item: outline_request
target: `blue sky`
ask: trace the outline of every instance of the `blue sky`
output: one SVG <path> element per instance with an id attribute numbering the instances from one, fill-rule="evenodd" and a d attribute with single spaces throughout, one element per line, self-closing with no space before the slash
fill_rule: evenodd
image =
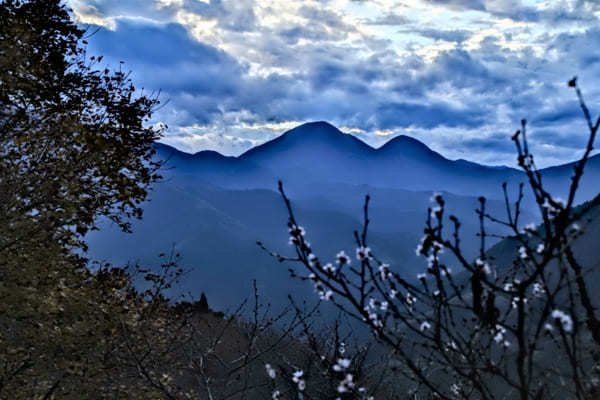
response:
<path id="1" fill-rule="evenodd" d="M 185 151 L 215 150 L 234 156 L 306 121 L 326 120 L 377 148 L 399 133 L 415 137 L 450 159 L 462 158 L 488 164 L 516 165 L 511 137 L 523 117 L 529 119 L 531 131 L 530 138 L 538 165 L 545 166 L 573 160 L 580 153 L 587 135 L 574 94 L 565 83 L 576 74 L 591 109 L 600 111 L 600 0 L 138 0 L 67 0 L 78 22 L 92 30 L 103 27 L 88 39 L 90 54 L 102 54 L 107 65 L 117 67 L 124 60 L 125 69 L 132 70 L 134 83 L 146 92 L 161 91 L 161 99 L 167 103 L 153 118 L 170 126 L 163 141 Z"/>

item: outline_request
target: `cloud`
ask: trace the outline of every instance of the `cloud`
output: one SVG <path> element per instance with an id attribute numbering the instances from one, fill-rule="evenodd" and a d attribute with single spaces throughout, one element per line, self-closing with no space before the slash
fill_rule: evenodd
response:
<path id="1" fill-rule="evenodd" d="M 391 129 L 401 127 L 435 128 L 440 126 L 474 128 L 481 126 L 485 120 L 484 115 L 478 110 L 460 110 L 448 104 L 428 102 L 428 104 L 406 103 L 386 103 L 377 108 L 377 128 L 384 129 Z"/>
<path id="2" fill-rule="evenodd" d="M 267 1 L 249 0 L 69 0 L 80 22 L 106 27 L 90 38 L 89 54 L 103 54 L 108 64 L 117 67 L 122 59 L 133 72 L 134 83 L 148 92 L 161 90 L 161 98 L 169 102 L 153 116 L 171 126 L 166 141 L 194 151 L 211 148 L 232 156 L 283 132 L 293 124 L 322 119 L 347 128 L 374 146 L 383 143 L 381 133 L 413 135 L 448 157 L 469 158 L 479 162 L 514 163 L 509 137 L 519 120 L 526 117 L 540 133 L 532 136 L 532 147 L 540 152 L 541 163 L 567 156 L 585 135 L 585 129 L 568 136 L 570 125 L 577 125 L 580 115 L 575 97 L 564 83 L 577 74 L 592 108 L 600 109 L 600 87 L 593 85 L 600 73 L 598 6 L 595 2 L 575 0 L 548 3 L 548 7 L 526 5 L 517 0 L 415 0 L 402 6 L 393 0 L 358 2 L 346 0 Z"/>
<path id="3" fill-rule="evenodd" d="M 471 31 L 464 29 L 446 30 L 426 29 L 414 30 L 414 29 L 410 31 L 406 30 L 400 32 L 410 32 L 417 33 L 424 37 L 433 39 L 434 40 L 444 40 L 444 41 L 461 43 L 465 41 L 472 35 Z"/>
<path id="4" fill-rule="evenodd" d="M 485 0 L 426 0 L 429 4 L 441 5 L 449 7 L 455 9 L 464 10 L 462 9 L 475 10 L 486 10 L 485 4 Z"/>
<path id="5" fill-rule="evenodd" d="M 391 12 L 385 14 L 374 19 L 368 19 L 364 22 L 368 25 L 380 25 L 399 26 L 406 25 L 411 21 L 404 16 Z"/>

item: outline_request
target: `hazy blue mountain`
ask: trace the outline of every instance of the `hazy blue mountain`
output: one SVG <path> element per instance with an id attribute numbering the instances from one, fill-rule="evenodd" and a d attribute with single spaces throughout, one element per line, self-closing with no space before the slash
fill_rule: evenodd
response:
<path id="1" fill-rule="evenodd" d="M 555 196 L 559 196 L 566 200 L 568 195 L 568 184 L 573 176 L 574 168 L 577 162 L 572 162 L 567 164 L 547 168 L 542 170 L 543 182 L 547 187 Z M 590 158 L 587 163 L 583 174 L 582 181 L 577 193 L 576 203 L 581 203 L 595 197 L 600 191 L 600 153 Z"/>
<path id="2" fill-rule="evenodd" d="M 290 292 L 300 298 L 312 298 L 312 285 L 289 279 L 288 264 L 283 265 L 260 249 L 255 243 L 258 239 L 271 249 L 284 255 L 294 256 L 293 249 L 288 245 L 287 214 L 281 197 L 277 192 L 263 189 L 234 190 L 221 188 L 200 182 L 193 185 L 187 181 L 183 187 L 173 179 L 156 184 L 145 207 L 143 220 L 133 222 L 133 234 L 120 233 L 116 226 L 104 221 L 99 231 L 88 234 L 89 257 L 119 265 L 138 261 L 144 265 L 158 264 L 157 254 L 173 251 L 182 254 L 182 266 L 190 270 L 177 291 L 198 295 L 204 290 L 217 308 L 233 307 L 251 293 L 252 280 L 255 279 L 271 301 L 282 305 Z M 421 236 L 431 192 L 409 192 L 403 190 L 344 185 L 327 186 L 333 190 L 328 198 L 308 195 L 292 199 L 296 216 L 307 232 L 307 239 L 313 244 L 315 253 L 327 261 L 333 261 L 336 253 L 342 249 L 352 256 L 356 247 L 352 231 L 362 229 L 362 206 L 366 193 L 372 196 L 370 212 L 371 217 L 370 244 L 377 256 L 398 268 L 410 279 L 423 270 L 426 261 L 416 256 L 414 250 Z M 477 221 L 473 211 L 477 205 L 477 198 L 446 194 L 449 213 L 455 213 L 463 219 L 463 237 L 467 254 L 476 254 L 476 239 Z M 499 202 L 490 202 L 490 210 L 495 213 L 502 213 L 503 205 Z"/>
<path id="3" fill-rule="evenodd" d="M 469 196 L 480 195 L 498 199 L 502 198 L 501 184 L 508 181 L 511 192 L 515 194 L 519 183 L 527 181 L 525 175 L 517 169 L 505 167 L 490 167 L 463 160 L 452 161 L 433 151 L 416 139 L 405 136 L 395 137 L 376 150 L 352 135 L 345 134 L 326 122 L 315 122 L 301 125 L 268 142 L 254 148 L 237 157 L 225 157 L 213 152 L 202 152 L 192 155 L 182 153 L 165 145 L 159 145 L 159 157 L 167 158 L 172 154 L 168 163 L 184 173 L 189 178 L 207 182 L 229 188 L 275 188 L 277 180 L 283 180 L 289 191 L 295 194 L 314 192 L 314 187 L 329 184 L 369 185 L 375 187 L 425 191 L 434 190 Z M 563 190 L 573 171 L 572 163 L 542 170 L 550 189 L 557 190 L 562 197 L 566 195 Z M 600 155 L 592 158 L 581 189 L 580 201 L 590 199 L 597 191 L 596 183 L 600 174 Z"/>
<path id="4" fill-rule="evenodd" d="M 250 161 L 243 161 L 238 158 L 224 156 L 214 151 L 203 151 L 193 154 L 185 153 L 165 144 L 155 143 L 158 159 L 165 161 L 165 166 L 161 173 L 165 178 L 170 179 L 175 177 L 181 182 L 188 180 L 195 182 L 211 183 L 226 187 L 237 188 L 264 187 L 267 182 L 272 183 L 274 180 L 272 172 Z"/>
<path id="5" fill-rule="evenodd" d="M 333 126 L 325 122 L 315 122 L 302 125 L 287 132 L 275 139 L 249 150 L 240 156 L 240 160 L 260 165 L 275 171 L 275 178 L 283 180 L 290 186 L 313 182 L 352 183 L 366 183 L 370 182 L 372 170 L 369 166 L 377 151 L 352 135 L 344 134 Z"/>
<path id="6" fill-rule="evenodd" d="M 370 212 L 370 244 L 377 256 L 405 273 L 408 278 L 423 270 L 425 261 L 415 255 L 414 250 L 421 236 L 432 191 L 442 191 L 447 202 L 446 216 L 453 214 L 461 219 L 464 251 L 470 256 L 476 254 L 478 222 L 474 211 L 478 204 L 477 195 L 500 198 L 502 181 L 511 182 L 511 191 L 516 192 L 517 182 L 525 178 L 519 170 L 503 167 L 489 167 L 462 160 L 448 160 L 417 140 L 404 136 L 394 138 L 377 150 L 323 121 L 302 125 L 237 157 L 227 157 L 210 150 L 190 155 L 163 144 L 156 144 L 158 158 L 166 161 L 164 181 L 156 185 L 144 207 L 144 219 L 133 223 L 133 234 L 124 234 L 108 223 L 89 235 L 90 257 L 118 264 L 139 261 L 144 264 L 157 264 L 157 254 L 172 250 L 182 254 L 184 267 L 190 269 L 179 290 L 198 295 L 204 290 L 216 308 L 232 307 L 251 292 L 252 280 L 256 279 L 272 301 L 282 303 L 290 292 L 301 298 L 312 297 L 311 283 L 289 280 L 288 265 L 282 265 L 258 248 L 255 241 L 260 240 L 273 250 L 288 255 L 294 255 L 287 242 L 287 215 L 281 197 L 277 192 L 277 180 L 281 179 L 295 207 L 298 220 L 305 227 L 316 254 L 331 262 L 339 249 L 354 254 L 353 230 L 361 229 L 364 197 L 369 193 L 372 198 Z M 561 188 L 568 182 L 573 166 L 568 164 L 543 170 L 544 179 L 551 188 Z M 599 156 L 592 158 L 586 177 L 582 199 L 590 198 L 597 190 L 597 178 L 600 174 Z M 504 203 L 491 199 L 487 204 L 490 215 L 504 216 Z M 522 219 L 523 223 L 535 222 L 535 218 L 526 209 Z M 506 233 L 499 229 L 489 228 L 488 233 Z"/>

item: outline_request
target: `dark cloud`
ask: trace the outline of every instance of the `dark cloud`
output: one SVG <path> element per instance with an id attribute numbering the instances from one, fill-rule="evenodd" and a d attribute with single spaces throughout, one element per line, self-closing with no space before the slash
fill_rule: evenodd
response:
<path id="1" fill-rule="evenodd" d="M 556 129 L 532 129 L 529 136 L 530 141 L 535 144 L 552 145 L 557 147 L 575 150 L 580 150 L 585 148 L 587 144 L 587 135 L 583 134 L 584 130 L 575 130 L 571 129 L 567 132 Z"/>
<path id="2" fill-rule="evenodd" d="M 229 53 L 192 37 L 186 28 L 177 23 L 152 23 L 182 10 L 173 6 L 157 9 L 146 1 L 88 1 L 87 13 L 100 17 L 117 15 L 115 31 L 103 29 L 90 38 L 90 54 L 103 54 L 111 66 L 118 66 L 120 60 L 126 61 L 125 68 L 134 71 L 133 82 L 150 90 L 163 90 L 162 98 L 171 102 L 157 113 L 157 118 L 182 131 L 179 141 L 218 150 L 221 145 L 229 154 L 272 136 L 259 132 L 254 137 L 237 139 L 223 132 L 241 124 L 286 123 L 290 121 L 327 120 L 337 125 L 361 128 L 367 138 L 376 130 L 400 131 L 409 128 L 434 135 L 439 147 L 466 153 L 480 151 L 487 156 L 513 154 L 512 143 L 502 134 L 488 134 L 492 131 L 513 133 L 511 122 L 527 118 L 535 130 L 531 137 L 533 145 L 551 144 L 564 149 L 572 149 L 581 143 L 579 136 L 567 135 L 565 127 L 580 121 L 581 114 L 574 96 L 564 83 L 576 73 L 588 85 L 600 76 L 600 27 L 557 35 L 548 32 L 516 50 L 507 47 L 503 41 L 519 41 L 519 35 L 508 31 L 486 37 L 475 47 L 463 45 L 470 36 L 470 30 L 442 30 L 421 27 L 410 31 L 427 38 L 455 43 L 456 49 L 441 52 L 432 58 L 426 58 L 413 49 L 401 54 L 396 53 L 387 41 L 355 34 L 355 27 L 346 24 L 340 14 L 313 6 L 302 6 L 296 14 L 311 23 L 292 22 L 269 28 L 260 25 L 249 0 L 206 2 L 186 0 L 182 9 L 213 20 L 223 42 L 251 50 L 251 55 L 241 54 L 239 47 Z M 493 13 L 523 20 L 540 21 L 551 14 L 534 14 L 518 2 L 496 0 Z M 492 1 L 429 0 L 433 4 L 466 9 L 487 9 Z M 204 131 L 202 140 L 193 140 L 196 131 L 183 129 L 195 125 L 208 129 L 217 125 L 223 131 L 210 136 Z M 384 14 L 381 18 L 362 23 L 405 23 L 400 14 Z M 600 91 L 589 87 L 591 106 L 597 105 Z M 142 17 L 131 18 L 137 7 L 145 10 Z M 251 62 L 259 66 L 259 73 L 252 73 Z M 488 133 L 481 137 L 473 137 L 482 128 Z M 576 10 L 567 10 L 575 17 Z"/>
<path id="3" fill-rule="evenodd" d="M 287 28 L 280 31 L 279 34 L 286 43 L 288 45 L 296 45 L 300 39 L 304 39 L 313 42 L 317 43 L 332 40 L 340 39 L 345 34 L 342 32 L 327 30 L 324 25 L 318 24 L 313 24 L 310 26 L 300 26 L 300 25 Z"/>
<path id="4" fill-rule="evenodd" d="M 376 116 L 379 128 L 384 129 L 415 127 L 431 129 L 441 126 L 452 127 L 475 128 L 480 126 L 485 122 L 484 115 L 478 110 L 461 110 L 448 104 L 431 102 L 427 104 L 407 103 L 389 103 L 383 104 L 378 107 Z"/>
<path id="5" fill-rule="evenodd" d="M 464 137 L 456 144 L 470 152 L 481 152 L 479 151 L 507 154 L 511 155 L 515 153 L 515 145 L 510 139 L 510 133 L 497 133 L 495 134 L 483 137 Z"/>
<path id="6" fill-rule="evenodd" d="M 409 19 L 403 16 L 396 13 L 391 12 L 377 18 L 371 19 L 364 22 L 368 25 L 382 25 L 397 26 L 406 25 L 411 22 Z"/>
<path id="7" fill-rule="evenodd" d="M 215 115 L 221 115 L 220 103 L 228 98 L 237 96 L 243 85 L 242 78 L 247 72 L 247 68 L 221 50 L 194 40 L 183 27 L 177 24 L 149 24 L 126 20 L 119 20 L 116 31 L 102 29 L 90 39 L 89 53 L 94 54 L 104 54 L 108 63 L 114 67 L 122 60 L 126 60 L 125 68 L 130 69 L 134 72 L 134 79 L 139 85 L 151 90 L 162 91 L 164 98 L 172 102 L 173 106 L 181 108 L 196 119 L 195 123 L 211 123 Z"/>
<path id="8" fill-rule="evenodd" d="M 450 83 L 457 89 L 464 89 L 468 88 L 477 92 L 491 93 L 501 91 L 511 83 L 508 78 L 501 69 L 498 71 L 489 68 L 483 60 L 464 50 L 458 49 L 450 51 L 444 52 L 439 55 L 431 66 L 424 71 L 420 78 L 421 83 L 427 86 L 430 90 L 434 90 L 441 83 L 445 84 Z M 502 57 L 500 61 L 506 61 Z"/>
<path id="9" fill-rule="evenodd" d="M 442 5 L 457 10 L 469 10 L 484 11 L 501 18 L 509 18 L 515 21 L 536 22 L 541 22 L 547 24 L 566 24 L 576 22 L 584 22 L 599 21 L 594 12 L 600 10 L 600 3 L 596 0 L 578 0 L 571 6 L 566 2 L 551 2 L 550 7 L 543 9 L 538 9 L 531 6 L 523 5 L 521 0 L 425 0 L 432 5 Z"/>
<path id="10" fill-rule="evenodd" d="M 598 43 L 600 43 L 600 27 L 595 27 L 586 30 L 584 33 L 564 33 L 557 36 L 550 44 L 549 50 L 554 50 L 568 57 L 568 61 L 572 62 L 576 62 L 577 68 L 581 70 L 588 68 L 596 64 L 599 55 L 598 50 Z"/>
<path id="11" fill-rule="evenodd" d="M 158 10 L 152 6 L 153 2 L 146 0 L 129 0 L 125 1 L 119 0 L 76 0 L 73 5 L 75 9 L 81 11 L 81 9 L 95 9 L 95 15 L 102 16 L 138 16 L 142 15 L 146 18 L 154 18 L 158 19 L 161 15 L 165 16 L 163 10 Z"/>
<path id="12" fill-rule="evenodd" d="M 429 3 L 436 5 L 442 5 L 457 9 L 481 10 L 485 10 L 485 0 L 425 0 Z"/>
<path id="13" fill-rule="evenodd" d="M 322 9 L 318 7 L 312 6 L 302 6 L 299 11 L 299 15 L 311 21 L 311 23 L 320 23 L 325 25 L 330 28 L 338 30 L 342 32 L 352 30 L 352 28 L 342 21 L 339 14 L 332 11 Z"/>
<path id="14" fill-rule="evenodd" d="M 410 30 L 404 30 L 399 32 L 404 33 L 416 33 L 424 37 L 429 38 L 435 40 L 441 40 L 451 42 L 461 43 L 467 40 L 472 34 L 472 32 L 465 30 L 458 30 L 460 29 L 452 30 L 423 29 L 412 29 Z"/>
<path id="15" fill-rule="evenodd" d="M 534 113 L 530 118 L 533 125 L 542 127 L 573 122 L 580 119 L 582 115 L 581 111 L 575 101 L 572 101 L 567 103 L 561 102 L 553 105 L 552 109 L 548 110 L 544 110 Z"/>

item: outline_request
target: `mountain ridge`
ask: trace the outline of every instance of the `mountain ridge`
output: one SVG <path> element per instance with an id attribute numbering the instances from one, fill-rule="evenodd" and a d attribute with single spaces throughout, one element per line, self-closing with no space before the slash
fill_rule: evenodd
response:
<path id="1" fill-rule="evenodd" d="M 451 160 L 436 152 L 417 139 L 404 135 L 396 136 L 378 148 L 374 148 L 353 135 L 344 133 L 328 122 L 316 121 L 300 125 L 267 142 L 250 149 L 236 157 L 225 156 L 213 151 L 202 151 L 194 154 L 184 153 L 163 143 L 156 144 L 160 157 L 194 178 L 233 189 L 267 188 L 272 190 L 280 179 L 292 193 L 300 193 L 316 183 L 361 185 L 367 183 L 376 187 L 385 187 L 418 191 L 439 190 L 461 195 L 471 195 L 475 189 L 479 195 L 494 199 L 502 198 L 501 184 L 508 182 L 509 189 L 527 181 L 527 177 L 521 170 L 506 166 L 489 166 L 461 159 Z M 550 190 L 556 190 L 558 196 L 565 196 L 565 185 L 573 170 L 573 162 L 540 170 Z M 600 154 L 590 158 L 591 172 L 584 176 L 584 187 L 577 201 L 585 201 L 597 193 L 593 182 L 600 176 Z M 531 195 L 526 193 L 526 198 L 532 201 Z"/>

